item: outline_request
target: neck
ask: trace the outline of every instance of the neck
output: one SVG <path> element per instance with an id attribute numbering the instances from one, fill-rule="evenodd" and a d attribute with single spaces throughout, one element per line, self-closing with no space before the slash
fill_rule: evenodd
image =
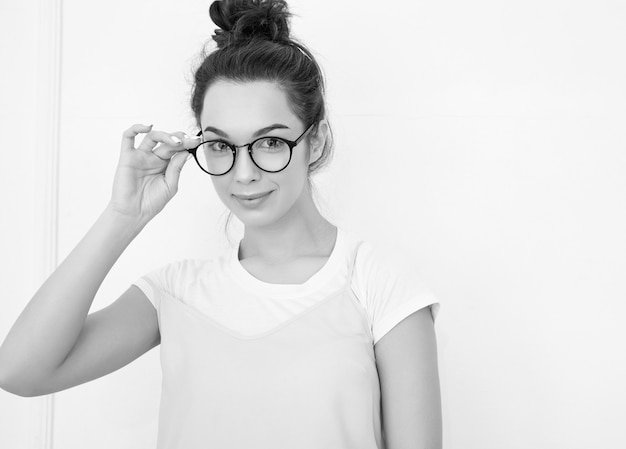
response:
<path id="1" fill-rule="evenodd" d="M 246 226 L 241 244 L 239 256 L 240 260 L 254 257 L 264 259 L 271 262 L 284 262 L 299 256 L 329 256 L 334 246 L 336 239 L 336 227 L 323 217 L 314 203 L 310 190 L 306 188 L 301 197 L 288 213 L 275 223 L 261 227 Z"/>

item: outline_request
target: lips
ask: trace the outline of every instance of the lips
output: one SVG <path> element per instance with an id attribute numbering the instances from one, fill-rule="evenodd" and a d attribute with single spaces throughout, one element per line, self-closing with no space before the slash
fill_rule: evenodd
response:
<path id="1" fill-rule="evenodd" d="M 246 194 L 232 194 L 237 198 L 243 200 L 252 200 L 260 198 L 270 193 L 271 193 L 271 191 L 267 191 L 267 192 L 256 193 Z"/>

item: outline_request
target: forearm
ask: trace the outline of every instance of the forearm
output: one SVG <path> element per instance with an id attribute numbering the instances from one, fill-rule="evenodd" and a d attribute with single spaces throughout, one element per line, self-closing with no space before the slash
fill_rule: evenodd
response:
<path id="1" fill-rule="evenodd" d="M 82 329 L 96 293 L 110 269 L 133 239 L 141 230 L 146 223 L 119 215 L 107 208 L 75 248 L 50 276 L 32 298 L 18 318 L 0 348 L 0 381 L 28 384 L 51 372 L 61 364 L 73 347 Z"/>

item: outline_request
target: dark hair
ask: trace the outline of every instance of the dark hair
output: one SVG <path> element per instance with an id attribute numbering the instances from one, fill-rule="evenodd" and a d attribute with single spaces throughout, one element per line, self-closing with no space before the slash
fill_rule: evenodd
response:
<path id="1" fill-rule="evenodd" d="M 242 82 L 262 80 L 276 82 L 285 92 L 293 111 L 305 126 L 316 124 L 311 134 L 316 134 L 319 122 L 326 117 L 323 74 L 311 52 L 303 45 L 290 37 L 289 28 L 289 19 L 291 15 L 284 0 L 226 0 L 213 2 L 209 10 L 211 18 L 218 27 L 212 37 L 218 48 L 208 53 L 202 52 L 203 61 L 195 73 L 191 104 L 198 126 L 203 106 L 204 97 L 207 90 L 216 80 L 232 80 Z M 330 160 L 332 153 L 332 139 L 330 134 L 319 159 L 309 166 L 309 174 L 316 172 Z"/>

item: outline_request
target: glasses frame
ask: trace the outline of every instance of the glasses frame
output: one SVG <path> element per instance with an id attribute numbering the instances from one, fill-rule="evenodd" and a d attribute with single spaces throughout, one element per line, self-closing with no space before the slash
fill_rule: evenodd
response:
<path id="1" fill-rule="evenodd" d="M 246 147 L 250 158 L 256 167 L 265 172 L 272 173 L 276 173 L 285 169 L 289 164 L 291 160 L 294 147 L 298 145 L 307 133 L 313 127 L 315 123 L 312 123 L 295 141 L 276 136 L 263 136 L 256 139 L 249 143 L 241 145 L 235 145 L 222 139 L 212 139 L 200 142 L 195 148 L 187 149 L 190 154 L 192 154 L 197 164 L 201 170 L 210 175 L 215 176 L 222 176 L 230 172 L 236 163 L 237 153 L 237 149 Z M 289 159 L 283 168 L 274 171 L 266 170 L 259 166 L 254 159 L 252 147 L 258 140 L 269 139 L 267 138 L 281 140 L 287 144 L 289 148 Z M 217 174 L 212 173 L 203 168 L 196 155 L 197 150 L 201 145 L 211 142 L 220 142 L 225 144 L 230 148 L 233 153 L 233 162 L 229 169 L 223 173 Z M 196 135 L 196 137 L 202 137 L 202 131 L 199 131 Z"/>

